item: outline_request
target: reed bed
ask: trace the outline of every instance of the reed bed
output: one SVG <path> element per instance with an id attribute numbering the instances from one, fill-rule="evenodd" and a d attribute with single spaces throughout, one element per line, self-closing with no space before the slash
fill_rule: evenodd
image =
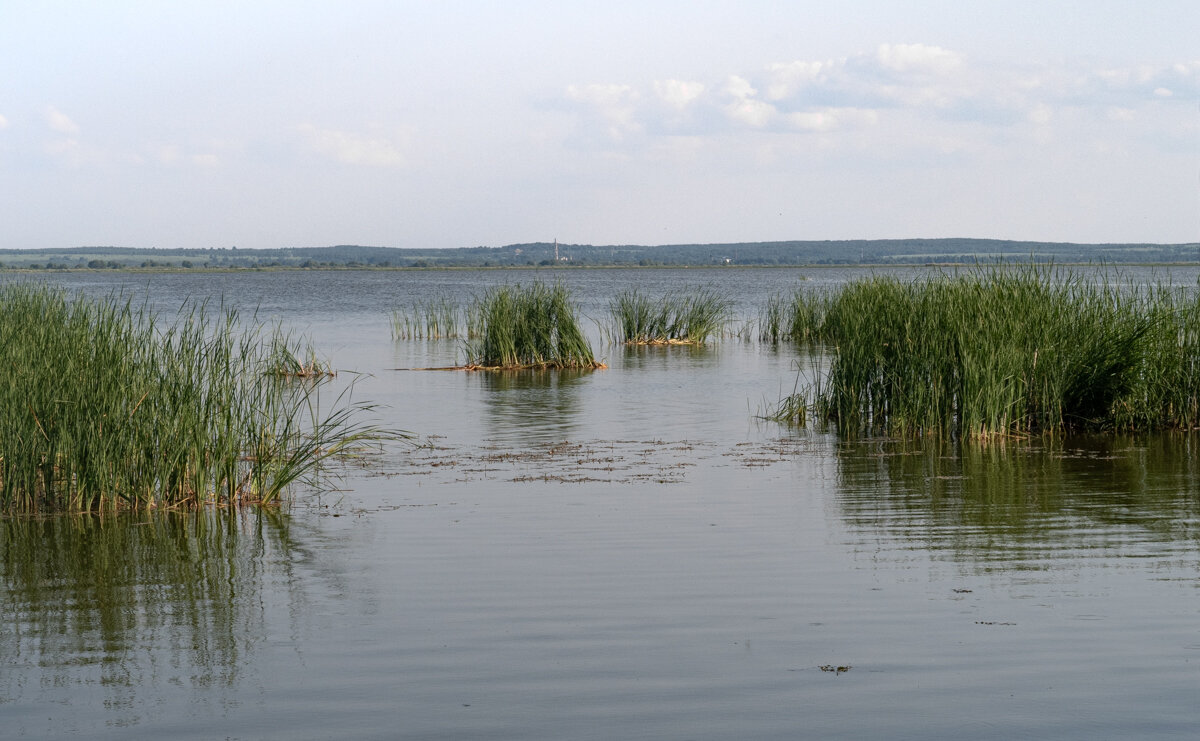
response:
<path id="1" fill-rule="evenodd" d="M 715 291 L 704 288 L 670 294 L 658 300 L 653 300 L 634 287 L 620 293 L 610 301 L 611 333 L 619 343 L 643 345 L 668 344 L 705 344 L 712 339 L 720 336 L 732 317 L 732 302 Z"/>
<path id="2" fill-rule="evenodd" d="M 310 345 L 306 346 L 302 352 L 292 338 L 277 328 L 271 338 L 267 367 L 267 372 L 283 378 L 319 378 L 336 376 L 336 372 L 327 361 L 319 358 L 314 348 Z"/>
<path id="3" fill-rule="evenodd" d="M 822 341 L 824 337 L 825 318 L 833 301 L 834 294 L 827 290 L 797 290 L 789 297 L 777 294 L 769 296 L 759 316 L 759 341 L 775 343 L 786 341 L 801 343 Z"/>
<path id="4" fill-rule="evenodd" d="M 943 274 L 909 283 L 888 277 L 875 277 L 851 283 L 831 299 L 819 334 L 834 347 L 830 370 L 814 389 L 780 403 L 779 418 L 793 417 L 801 404 L 845 433 L 992 438 L 1091 430 L 1139 431 L 1200 427 L 1200 301 L 1196 292 L 1170 287 L 1137 287 L 1106 279 L 1092 283 L 1073 273 L 1041 266 L 983 269 L 967 274 Z"/>
<path id="5" fill-rule="evenodd" d="M 467 341 L 466 350 L 469 366 L 481 368 L 598 368 L 604 365 L 596 361 L 591 346 L 579 325 L 576 309 L 565 287 L 559 285 L 551 286 L 538 282 L 528 286 L 503 286 L 492 289 L 474 299 L 467 312 L 471 323 L 477 327 L 478 336 Z"/>
<path id="6" fill-rule="evenodd" d="M 210 313 L 203 305 L 186 307 L 172 324 L 163 327 L 150 312 L 116 296 L 98 301 L 72 297 L 58 289 L 27 284 L 0 285 L 0 365 L 8 375 L 0 393 L 0 513 L 127 509 L 275 502 L 294 481 L 314 479 L 325 459 L 392 435 L 358 419 L 372 406 L 351 401 L 348 388 L 327 404 L 320 399 L 325 373 L 298 384 L 279 369 L 281 335 L 241 326 L 235 312 Z"/>
<path id="7" fill-rule="evenodd" d="M 458 339 L 466 335 L 471 336 L 471 329 L 475 325 L 464 316 L 461 307 L 448 297 L 443 296 L 427 301 L 417 302 L 407 309 L 398 309 L 392 312 L 391 326 L 393 339 Z"/>

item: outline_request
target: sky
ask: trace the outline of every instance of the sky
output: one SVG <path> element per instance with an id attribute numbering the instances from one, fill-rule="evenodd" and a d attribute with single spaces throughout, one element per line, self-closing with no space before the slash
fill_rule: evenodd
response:
<path id="1" fill-rule="evenodd" d="M 1200 4 L 1192 0 L 982 1 L 603 1 L 405 2 L 0 0 L 0 249 L 100 245 L 169 248 L 272 248 L 356 244 L 414 248 L 490 246 L 550 240 L 584 244 L 664 244 L 829 239 L 972 237 L 1046 241 L 1179 243 L 1200 241 Z"/>

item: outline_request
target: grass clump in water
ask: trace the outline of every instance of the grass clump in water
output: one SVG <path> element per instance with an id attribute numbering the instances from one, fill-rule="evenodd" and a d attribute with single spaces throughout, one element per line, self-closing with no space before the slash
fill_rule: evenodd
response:
<path id="1" fill-rule="evenodd" d="M 290 337 L 277 330 L 271 338 L 267 366 L 267 372 L 283 378 L 304 378 L 333 377 L 337 372 L 325 361 L 318 357 L 315 350 L 311 345 L 301 352 Z"/>
<path id="2" fill-rule="evenodd" d="M 599 368 L 604 366 L 595 360 L 592 349 L 578 323 L 575 308 L 566 289 L 562 285 L 549 286 L 539 282 L 529 286 L 503 286 L 492 289 L 474 300 L 467 310 L 468 323 L 477 335 L 467 343 L 468 365 L 481 368 Z"/>
<path id="3" fill-rule="evenodd" d="M 446 296 L 427 301 L 417 302 L 407 310 L 393 310 L 391 323 L 393 339 L 399 340 L 416 339 L 456 339 L 462 335 L 462 323 L 460 306 Z"/>
<path id="4" fill-rule="evenodd" d="M 732 303 L 728 299 L 709 289 L 705 289 L 671 294 L 657 301 L 650 299 L 634 287 L 620 293 L 610 301 L 609 309 L 613 335 L 618 342 L 641 345 L 670 344 L 704 344 L 714 337 L 719 337 L 731 318 Z"/>
<path id="5" fill-rule="evenodd" d="M 276 500 L 292 482 L 313 478 L 324 459 L 392 435 L 356 419 L 371 406 L 352 402 L 344 394 L 324 411 L 318 395 L 328 375 L 318 374 L 299 386 L 280 373 L 281 337 L 241 329 L 235 313 L 214 314 L 197 305 L 183 311 L 174 324 L 161 328 L 146 310 L 134 308 L 129 300 L 69 298 L 62 290 L 24 284 L 0 286 L 0 364 L 8 374 L 0 392 L 0 513 L 192 506 L 211 503 L 229 505 Z M 299 351 L 287 350 L 293 361 Z"/>
<path id="6" fill-rule="evenodd" d="M 831 300 L 821 333 L 835 348 L 829 372 L 813 395 L 784 400 L 779 417 L 789 417 L 800 404 L 845 432 L 983 438 L 1108 429 L 1130 430 L 1191 429 L 1200 424 L 1200 379 L 1197 356 L 1200 346 L 1200 305 L 1194 292 L 1090 282 L 1077 275 L 1036 266 L 986 269 L 963 275 L 939 275 L 909 283 L 885 276 L 852 282 Z"/>
<path id="7" fill-rule="evenodd" d="M 785 341 L 801 343 L 822 341 L 826 316 L 832 301 L 832 294 L 824 290 L 796 290 L 790 298 L 776 294 L 769 297 L 759 316 L 759 341 L 774 343 Z"/>

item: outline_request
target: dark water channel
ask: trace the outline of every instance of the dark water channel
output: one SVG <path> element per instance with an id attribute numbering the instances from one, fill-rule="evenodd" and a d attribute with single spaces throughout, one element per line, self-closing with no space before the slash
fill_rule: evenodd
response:
<path id="1" fill-rule="evenodd" d="M 318 352 L 357 379 L 356 396 L 386 403 L 385 423 L 421 434 L 421 448 L 396 446 L 345 466 L 333 491 L 300 493 L 282 510 L 0 520 L 0 737 L 385 739 L 840 738 L 934 739 L 1195 738 L 1200 723 L 1200 439 L 1189 436 L 1075 439 L 962 448 L 930 442 L 850 441 L 755 420 L 815 362 L 798 350 L 729 337 L 707 349 L 613 347 L 591 326 L 606 371 L 496 375 L 392 370 L 456 362 L 461 349 L 452 341 L 391 341 L 388 311 L 414 300 L 552 273 L 451 272 L 261 273 L 140 277 L 72 274 L 54 280 L 99 295 L 120 284 L 170 312 L 186 297 L 216 297 L 308 334 Z M 752 319 L 769 293 L 847 280 L 847 272 L 786 270 L 565 271 L 588 316 L 599 317 L 609 296 L 634 280 L 649 293 L 712 284 L 735 298 L 743 320 Z M 1171 279 L 1194 286 L 1195 271 Z"/>

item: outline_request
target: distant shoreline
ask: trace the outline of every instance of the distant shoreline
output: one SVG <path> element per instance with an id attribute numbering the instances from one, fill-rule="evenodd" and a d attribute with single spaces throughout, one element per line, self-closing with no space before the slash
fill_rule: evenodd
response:
<path id="1" fill-rule="evenodd" d="M 590 265 L 534 266 L 522 265 L 500 266 L 337 266 L 304 267 L 294 266 L 244 267 L 227 267 L 207 266 L 188 268 L 178 266 L 102 268 L 59 267 L 49 268 L 0 267 L 0 274 L 26 275 L 81 274 L 134 274 L 147 275 L 188 274 L 229 274 L 275 272 L 389 272 L 486 271 L 509 272 L 527 271 L 549 273 L 612 270 L 779 270 L 794 269 L 817 270 L 872 269 L 966 269 L 992 266 L 1000 264 L 1012 266 L 1034 264 L 1029 261 L 982 261 L 975 262 L 791 264 L 765 265 L 697 265 L 675 264 L 649 265 Z M 1036 263 L 1052 267 L 1077 268 L 1171 268 L 1200 267 L 1200 260 L 1188 262 L 1074 262 L 1040 261 Z"/>
<path id="2" fill-rule="evenodd" d="M 268 249 L 171 249 L 116 247 L 87 247 L 34 250 L 0 250 L 0 270 L 137 270 L 156 272 L 185 270 L 330 269 L 392 269 L 463 268 L 477 269 L 534 268 L 564 269 L 654 267 L 723 268 L 768 267 L 817 268 L 821 267 L 968 266 L 981 264 L 1038 262 L 1060 265 L 1200 265 L 1200 243 L 1155 244 L 1143 243 L 1080 244 L 965 238 L 925 239 L 760 242 L 645 246 L 641 245 L 584 245 L 543 242 L 490 247 L 424 249 L 349 245 Z"/>

